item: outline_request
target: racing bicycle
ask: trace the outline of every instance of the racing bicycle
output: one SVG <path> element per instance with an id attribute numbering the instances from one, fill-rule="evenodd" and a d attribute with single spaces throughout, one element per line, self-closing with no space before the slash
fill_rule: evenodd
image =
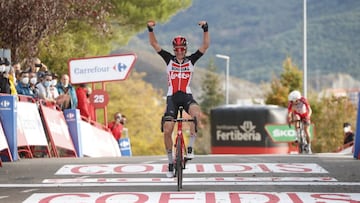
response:
<path id="1" fill-rule="evenodd" d="M 306 139 L 306 136 L 304 128 L 304 121 L 301 119 L 296 119 L 295 121 L 294 117 L 291 122 L 290 124 L 289 122 L 289 127 L 291 127 L 291 123 L 294 123 L 295 127 L 297 142 L 298 146 L 298 150 L 299 154 L 305 153 L 309 153 L 309 146 Z"/>
<path id="2" fill-rule="evenodd" d="M 195 117 L 191 119 L 187 119 L 183 118 L 183 106 L 179 106 L 179 115 L 176 119 L 172 119 L 170 120 L 166 119 L 162 121 L 161 129 L 163 132 L 163 125 L 165 121 L 172 121 L 177 123 L 177 135 L 176 135 L 174 147 L 175 147 L 175 157 L 174 161 L 175 171 L 175 177 L 177 177 L 177 189 L 179 192 L 182 188 L 183 182 L 183 171 L 186 167 L 187 160 L 188 161 L 192 159 L 187 157 L 186 158 L 187 150 L 185 144 L 182 126 L 183 128 L 183 122 L 193 122 L 195 126 L 195 130 L 197 133 L 197 118 Z"/>

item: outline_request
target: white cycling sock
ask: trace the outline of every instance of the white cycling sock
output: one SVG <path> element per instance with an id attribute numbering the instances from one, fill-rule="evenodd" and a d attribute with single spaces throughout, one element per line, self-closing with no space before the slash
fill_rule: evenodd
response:
<path id="1" fill-rule="evenodd" d="M 172 150 L 167 150 L 168 162 L 168 163 L 173 164 L 173 155 Z"/>
<path id="2" fill-rule="evenodd" d="M 194 142 L 195 142 L 196 135 L 191 135 L 190 138 L 188 147 L 193 147 Z"/>

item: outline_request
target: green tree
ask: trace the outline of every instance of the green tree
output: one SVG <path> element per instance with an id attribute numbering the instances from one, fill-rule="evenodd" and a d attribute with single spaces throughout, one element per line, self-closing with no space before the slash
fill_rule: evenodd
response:
<path id="1" fill-rule="evenodd" d="M 346 97 L 337 97 L 333 96 L 328 97 L 324 97 L 319 101 L 311 101 L 312 105 L 313 112 L 312 117 L 312 121 L 314 124 L 316 133 L 314 138 L 312 144 L 313 151 L 318 152 L 333 152 L 337 149 L 343 145 L 344 134 L 343 133 L 343 126 L 342 126 L 344 122 L 351 122 L 353 127 L 355 126 L 356 116 L 357 110 L 355 105 Z"/>
<path id="2" fill-rule="evenodd" d="M 108 32 L 106 18 L 110 15 L 109 11 L 111 6 L 107 0 L 90 0 L 86 1 L 68 0 L 61 1 L 51 0 L 28 0 L 24 1 L 14 0 L 8 0 L 8 1 L 0 3 L 0 25 L 1 29 L 0 36 L 0 47 L 11 49 L 13 60 L 18 60 L 23 58 L 35 56 L 38 51 L 38 45 L 40 41 L 49 36 L 63 31 L 69 21 L 76 20 L 84 21 L 101 32 Z"/>
<path id="3" fill-rule="evenodd" d="M 218 74 L 216 74 L 217 68 L 214 64 L 214 60 L 210 59 L 208 66 L 208 70 L 207 70 L 202 78 L 201 89 L 202 89 L 200 97 L 200 105 L 202 110 L 202 114 L 199 120 L 199 130 L 197 134 L 196 145 L 195 149 L 197 154 L 206 154 L 210 153 L 210 121 L 209 121 L 211 109 L 221 104 L 224 100 L 224 95 L 221 87 L 219 87 L 220 81 Z"/>
<path id="4" fill-rule="evenodd" d="M 287 97 L 290 92 L 294 90 L 298 90 L 301 91 L 302 87 L 302 73 L 298 68 L 297 66 L 293 64 L 291 59 L 292 58 L 288 57 L 284 60 L 283 65 L 283 74 L 282 72 L 279 79 L 275 77 L 274 77 L 272 81 L 271 82 L 271 90 L 266 96 L 265 103 L 268 104 L 273 104 L 281 106 L 287 106 L 288 102 L 288 98 Z"/>
<path id="5" fill-rule="evenodd" d="M 224 101 L 224 93 L 223 95 L 222 87 L 219 86 L 220 82 L 220 78 L 219 77 L 217 73 L 216 75 L 217 69 L 218 68 L 214 65 L 214 61 L 215 60 L 211 59 L 208 66 L 208 70 L 205 74 L 202 79 L 201 90 L 202 88 L 202 93 L 200 97 L 201 102 L 200 104 L 203 114 L 204 112 L 207 116 L 210 114 L 210 110 L 214 107 L 218 106 L 220 104 Z"/>
<path id="6" fill-rule="evenodd" d="M 127 121 L 126 126 L 129 130 L 129 135 L 131 142 L 133 155 L 161 155 L 165 153 L 165 150 L 163 142 L 163 136 L 160 130 L 160 123 L 163 112 L 165 101 L 162 97 L 162 93 L 155 89 L 148 83 L 144 82 L 143 78 L 145 73 L 132 72 L 128 79 L 124 81 L 107 83 L 106 88 L 109 93 L 110 100 L 108 106 L 108 116 L 109 120 L 113 119 L 114 112 L 120 112 L 127 117 Z"/>

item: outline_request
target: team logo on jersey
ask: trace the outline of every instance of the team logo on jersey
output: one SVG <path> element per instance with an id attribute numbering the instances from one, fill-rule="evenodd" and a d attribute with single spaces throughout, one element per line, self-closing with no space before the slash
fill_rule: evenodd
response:
<path id="1" fill-rule="evenodd" d="M 171 72 L 170 74 L 170 78 L 173 79 L 177 78 L 182 79 L 186 79 L 190 78 L 190 73 L 188 72 Z"/>
<path id="2" fill-rule="evenodd" d="M 172 65 L 172 67 L 171 67 L 173 71 L 189 71 L 190 69 L 190 63 L 188 62 L 184 64 L 178 64 L 173 62 Z"/>

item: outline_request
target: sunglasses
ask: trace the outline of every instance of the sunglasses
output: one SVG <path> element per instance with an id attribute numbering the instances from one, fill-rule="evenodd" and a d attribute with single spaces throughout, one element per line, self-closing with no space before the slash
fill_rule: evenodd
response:
<path id="1" fill-rule="evenodd" d="M 173 51 L 174 49 L 174 52 L 182 52 L 186 51 L 186 47 L 174 47 Z"/>

